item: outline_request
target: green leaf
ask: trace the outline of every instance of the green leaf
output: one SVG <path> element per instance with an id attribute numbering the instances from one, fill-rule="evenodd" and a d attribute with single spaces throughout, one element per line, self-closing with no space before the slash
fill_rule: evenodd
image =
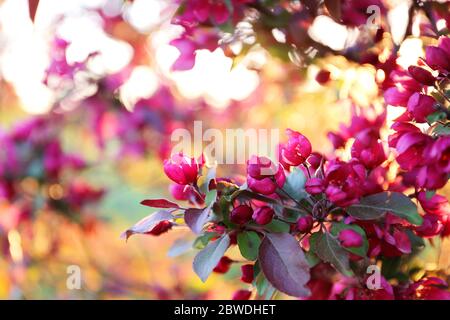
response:
<path id="1" fill-rule="evenodd" d="M 292 172 L 286 177 L 286 181 L 283 187 L 283 190 L 292 197 L 297 200 L 299 200 L 305 198 L 306 194 L 304 187 L 306 182 L 306 177 L 302 170 L 297 168 L 294 168 Z"/>
<path id="2" fill-rule="evenodd" d="M 274 219 L 268 224 L 264 225 L 264 229 L 272 233 L 289 233 L 290 229 L 290 225 L 288 223 L 278 220 Z"/>
<path id="3" fill-rule="evenodd" d="M 433 134 L 439 136 L 445 136 L 450 135 L 450 125 L 448 125 L 438 124 L 433 130 Z"/>
<path id="4" fill-rule="evenodd" d="M 257 291 L 257 295 L 259 296 L 263 296 L 266 292 L 270 285 L 269 281 L 267 279 L 262 272 L 255 278 L 253 284 Z"/>
<path id="5" fill-rule="evenodd" d="M 206 206 L 208 206 L 212 205 L 215 201 L 217 197 L 217 189 L 210 191 L 208 191 L 206 195 L 205 202 Z"/>
<path id="6" fill-rule="evenodd" d="M 355 204 L 347 208 L 347 213 L 359 220 L 371 220 L 380 218 L 384 216 L 387 211 L 399 217 L 407 220 L 411 223 L 417 225 L 421 225 L 423 220 L 419 214 L 415 205 L 410 198 L 401 193 L 395 192 L 383 192 L 362 198 L 358 204 Z"/>
<path id="7" fill-rule="evenodd" d="M 350 225 L 343 223 L 333 223 L 331 230 L 331 234 L 336 237 L 338 237 L 339 233 L 344 230 L 349 229 L 350 229 L 356 232 L 361 235 L 363 239 L 363 243 L 360 247 L 356 247 L 348 248 L 344 247 L 344 249 L 354 254 L 362 257 L 366 257 L 369 246 L 369 245 L 365 231 L 360 227 L 357 225 Z"/>
<path id="8" fill-rule="evenodd" d="M 313 250 L 310 250 L 306 252 L 305 255 L 306 258 L 310 267 L 311 268 L 312 268 L 318 264 L 321 260 L 320 259 L 316 254 L 311 251 Z"/>
<path id="9" fill-rule="evenodd" d="M 219 235 L 215 232 L 208 232 L 196 238 L 192 246 L 197 249 L 202 249 L 206 247 L 206 246 L 211 240 L 212 239 L 218 236 Z"/>
<path id="10" fill-rule="evenodd" d="M 259 254 L 259 261 L 262 271 L 273 287 L 282 292 L 295 297 L 303 297 L 308 296 L 310 292 L 306 285 L 310 278 L 310 270 L 309 265 L 300 246 L 295 237 L 287 233 L 275 234 L 267 233 L 260 247 Z"/>
<path id="11" fill-rule="evenodd" d="M 259 247 L 261 243 L 261 240 L 257 233 L 253 231 L 245 231 L 238 234 L 237 237 L 238 246 L 242 256 L 247 259 L 250 260 L 255 260 L 257 259 Z"/>
<path id="12" fill-rule="evenodd" d="M 426 119 L 427 119 L 428 124 L 432 125 L 434 123 L 441 120 L 445 120 L 446 119 L 446 115 L 445 112 L 441 111 L 437 111 L 433 113 L 429 115 L 428 115 Z"/>
<path id="13" fill-rule="evenodd" d="M 193 268 L 195 272 L 200 278 L 204 283 L 225 253 L 228 248 L 230 244 L 230 238 L 228 234 L 226 234 L 214 241 L 209 243 L 205 248 L 198 253 L 194 259 L 193 264 Z"/>
<path id="14" fill-rule="evenodd" d="M 313 251 L 321 260 L 332 264 L 338 271 L 347 276 L 352 276 L 353 274 L 350 268 L 349 263 L 349 259 L 348 254 L 337 239 L 329 233 L 317 232 L 312 235 L 310 239 L 310 244 Z"/>

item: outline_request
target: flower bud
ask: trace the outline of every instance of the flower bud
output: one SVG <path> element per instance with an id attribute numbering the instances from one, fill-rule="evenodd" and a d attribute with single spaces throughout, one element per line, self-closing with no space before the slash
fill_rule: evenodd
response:
<path id="1" fill-rule="evenodd" d="M 220 260 L 216 267 L 213 270 L 214 272 L 223 274 L 227 272 L 230 268 L 230 267 L 233 262 L 233 260 L 232 260 L 226 256 L 223 256 Z"/>
<path id="2" fill-rule="evenodd" d="M 236 223 L 234 224 L 242 225 L 250 221 L 252 217 L 253 213 L 253 209 L 250 206 L 246 205 L 239 205 L 231 211 L 230 218 L 231 222 Z"/>
<path id="3" fill-rule="evenodd" d="M 441 233 L 444 228 L 444 226 L 441 221 L 439 216 L 431 214 L 425 214 L 423 217 L 423 221 L 422 225 L 416 228 L 416 233 L 421 237 L 428 238 L 433 237 Z"/>
<path id="4" fill-rule="evenodd" d="M 281 165 L 276 166 L 271 160 L 265 157 L 259 157 L 253 156 L 247 163 L 247 182 L 248 186 L 252 191 L 266 195 L 273 194 L 277 188 L 281 188 L 284 184 L 286 179 L 283 168 Z"/>
<path id="5" fill-rule="evenodd" d="M 445 51 L 438 47 L 430 46 L 426 48 L 426 61 L 427 63 L 432 69 L 442 71 L 450 71 L 450 61 Z"/>
<path id="6" fill-rule="evenodd" d="M 412 115 L 416 122 L 420 123 L 424 123 L 427 121 L 426 117 L 436 111 L 434 107 L 436 101 L 430 96 L 418 93 L 414 93 L 408 100 L 407 109 Z"/>
<path id="7" fill-rule="evenodd" d="M 343 230 L 339 233 L 338 238 L 341 242 L 342 245 L 347 248 L 358 247 L 360 247 L 363 243 L 363 239 L 361 235 L 357 232 L 351 229 L 347 229 Z"/>
<path id="8" fill-rule="evenodd" d="M 297 230 L 302 233 L 307 233 L 312 229 L 313 223 L 313 219 L 312 217 L 308 215 L 309 216 L 304 216 L 299 218 L 297 221 L 296 226 L 297 226 Z"/>
<path id="9" fill-rule="evenodd" d="M 316 78 L 315 78 L 318 83 L 322 85 L 326 84 L 330 79 L 330 77 L 331 73 L 327 70 L 323 69 L 317 73 Z"/>
<path id="10" fill-rule="evenodd" d="M 248 290 L 239 290 L 235 292 L 232 297 L 232 300 L 249 300 L 251 296 L 252 292 Z"/>
<path id="11" fill-rule="evenodd" d="M 168 160 L 164 160 L 164 172 L 170 179 L 178 184 L 183 185 L 189 184 L 193 183 L 197 181 L 197 177 L 201 166 L 194 158 L 190 158 L 180 153 L 179 154 L 175 154 Z"/>
<path id="12" fill-rule="evenodd" d="M 310 155 L 312 150 L 311 142 L 303 135 L 298 132 L 288 129 L 286 131 L 289 137 L 288 141 L 282 150 L 281 154 L 283 161 L 293 166 L 297 166 L 305 162 Z"/>
<path id="13" fill-rule="evenodd" d="M 318 178 L 312 178 L 308 180 L 305 185 L 305 190 L 310 194 L 314 195 L 322 193 L 325 189 L 325 183 L 322 179 Z"/>
<path id="14" fill-rule="evenodd" d="M 318 169 L 324 159 L 322 155 L 316 152 L 314 152 L 308 157 L 307 161 L 310 165 L 311 167 L 314 171 Z"/>
<path id="15" fill-rule="evenodd" d="M 252 283 L 254 278 L 254 266 L 250 264 L 246 264 L 241 266 L 241 273 L 242 271 L 241 281 L 245 282 L 246 283 Z"/>
<path id="16" fill-rule="evenodd" d="M 185 189 L 186 186 L 185 185 L 175 184 L 170 184 L 169 189 L 170 194 L 171 194 L 174 199 L 182 201 L 190 199 L 189 198 L 189 194 L 188 190 Z"/>
<path id="17" fill-rule="evenodd" d="M 427 70 L 421 67 L 415 66 L 409 66 L 408 71 L 415 80 L 422 84 L 429 86 L 433 86 L 436 80 L 436 78 Z"/>
<path id="18" fill-rule="evenodd" d="M 264 225 L 269 223 L 271 222 L 274 215 L 274 211 L 271 207 L 267 206 L 264 206 L 259 208 L 253 213 L 252 217 L 255 222 L 260 225 Z"/>

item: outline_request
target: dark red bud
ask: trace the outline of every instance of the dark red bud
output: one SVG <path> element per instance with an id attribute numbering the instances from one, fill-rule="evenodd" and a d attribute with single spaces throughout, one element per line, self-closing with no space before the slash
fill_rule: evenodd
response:
<path id="1" fill-rule="evenodd" d="M 255 222 L 260 225 L 264 225 L 269 223 L 271 222 L 274 215 L 274 211 L 271 207 L 265 206 L 259 208 L 253 213 L 252 217 Z"/>
<path id="2" fill-rule="evenodd" d="M 228 272 L 233 261 L 234 260 L 232 260 L 226 256 L 223 256 L 220 260 L 216 267 L 213 270 L 214 272 L 223 274 L 224 273 Z"/>
<path id="3" fill-rule="evenodd" d="M 245 282 L 246 283 L 252 283 L 254 278 L 254 266 L 250 264 L 246 264 L 241 266 L 241 273 L 242 271 L 241 281 Z"/>
<path id="4" fill-rule="evenodd" d="M 307 233 L 312 229 L 313 223 L 313 219 L 312 217 L 308 215 L 309 216 L 304 216 L 298 219 L 296 224 L 297 226 L 297 230 L 302 233 Z"/>
<path id="5" fill-rule="evenodd" d="M 250 221 L 252 217 L 253 213 L 253 209 L 249 206 L 245 205 L 239 205 L 231 211 L 230 218 L 231 222 L 236 223 L 234 224 L 242 225 Z"/>
<path id="6" fill-rule="evenodd" d="M 427 70 L 423 68 L 416 66 L 410 66 L 408 69 L 409 72 L 414 79 L 420 83 L 429 86 L 433 86 L 436 80 L 436 78 Z"/>

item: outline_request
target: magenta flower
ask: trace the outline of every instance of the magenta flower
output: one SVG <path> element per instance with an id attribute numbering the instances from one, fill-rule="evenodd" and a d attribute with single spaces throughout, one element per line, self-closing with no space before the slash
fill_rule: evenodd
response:
<path id="1" fill-rule="evenodd" d="M 211 19 L 215 23 L 220 25 L 228 21 L 231 16 L 231 12 L 238 13 L 244 4 L 253 2 L 255 0 L 233 0 L 229 1 L 221 0 L 191 0 L 186 3 L 186 8 L 182 15 L 176 18 L 175 22 L 183 25 L 194 26 L 199 23 L 204 23 Z M 178 21 L 181 20 L 181 23 Z"/>
<path id="2" fill-rule="evenodd" d="M 444 227 L 441 221 L 438 216 L 430 214 L 427 214 L 423 216 L 423 222 L 421 226 L 415 228 L 416 234 L 420 236 L 421 237 L 428 238 L 433 237 L 440 234 L 442 231 Z"/>
<path id="3" fill-rule="evenodd" d="M 391 79 L 395 86 L 386 90 L 384 94 L 385 102 L 388 104 L 395 106 L 401 106 L 406 107 L 408 101 L 411 95 L 422 90 L 422 85 L 413 78 L 411 76 L 409 73 L 403 70 L 396 70 L 391 73 Z"/>
<path id="4" fill-rule="evenodd" d="M 180 53 L 180 55 L 177 59 L 172 66 L 172 70 L 176 71 L 180 71 L 189 70 L 193 68 L 195 64 L 195 54 L 197 50 L 202 49 L 206 49 L 210 51 L 214 51 L 218 46 L 218 38 L 216 34 L 204 29 L 195 28 L 187 30 L 178 38 L 171 41 L 170 44 L 178 49 Z"/>
<path id="5" fill-rule="evenodd" d="M 444 187 L 448 180 L 448 176 L 442 171 L 440 167 L 435 164 L 428 165 L 424 165 L 408 173 L 416 177 L 415 187 L 416 186 L 420 188 L 424 188 L 433 190 L 438 189 Z"/>
<path id="6" fill-rule="evenodd" d="M 418 195 L 418 199 L 422 208 L 423 208 L 426 213 L 439 216 L 450 215 L 450 205 L 447 198 L 444 196 L 436 194 L 428 197 L 426 191 L 421 191 Z"/>
<path id="7" fill-rule="evenodd" d="M 325 189 L 326 184 L 325 183 L 323 179 L 317 178 L 310 178 L 312 179 L 308 179 L 305 184 L 305 190 L 310 194 L 314 195 L 322 193 Z"/>
<path id="8" fill-rule="evenodd" d="M 367 129 L 359 133 L 356 137 L 351 149 L 351 156 L 359 160 L 365 167 L 370 169 L 374 168 L 383 163 L 386 159 L 386 155 L 382 144 L 379 140 L 379 133 L 372 129 Z"/>
<path id="9" fill-rule="evenodd" d="M 415 299 L 430 300 L 450 300 L 450 293 L 448 290 L 448 286 L 447 282 L 443 280 L 436 277 L 427 277 L 413 283 L 409 285 L 409 287 L 405 289 L 400 291 L 402 299 L 407 299 L 411 300 Z"/>
<path id="10" fill-rule="evenodd" d="M 307 233 L 310 232 L 313 226 L 313 224 L 314 220 L 313 220 L 312 216 L 308 215 L 307 216 L 303 216 L 298 219 L 296 223 L 296 228 L 299 232 L 303 233 Z"/>
<path id="11" fill-rule="evenodd" d="M 274 214 L 274 210 L 270 207 L 268 206 L 264 206 L 259 208 L 253 213 L 252 217 L 255 222 L 260 225 L 265 225 L 271 222 L 273 218 Z"/>
<path id="12" fill-rule="evenodd" d="M 430 96 L 418 93 L 414 93 L 409 99 L 407 105 L 407 111 L 411 114 L 413 119 L 418 123 L 427 123 L 427 116 L 431 114 L 437 110 L 434 107 L 436 101 Z"/>
<path id="13" fill-rule="evenodd" d="M 228 20 L 230 15 L 229 9 L 227 7 L 224 1 L 216 0 L 217 1 L 203 0 L 194 0 L 190 3 L 194 15 L 200 22 L 204 22 L 212 17 L 214 21 L 218 24 L 222 24 Z"/>
<path id="14" fill-rule="evenodd" d="M 181 153 L 175 154 L 168 160 L 164 160 L 164 172 L 170 179 L 178 184 L 183 185 L 191 184 L 196 183 L 199 172 L 201 165 L 194 158 L 190 158 Z"/>
<path id="15" fill-rule="evenodd" d="M 444 50 L 439 47 L 429 46 L 426 49 L 426 61 L 427 63 L 432 69 L 441 71 L 442 72 L 450 72 L 450 54 L 448 53 Z"/>
<path id="16" fill-rule="evenodd" d="M 364 167 L 361 163 L 354 161 L 347 163 L 337 160 L 335 160 L 329 163 L 325 173 L 326 187 L 325 192 L 329 200 L 339 206 L 344 207 L 348 206 L 357 202 L 362 195 L 363 189 L 362 187 L 366 177 L 366 171 Z"/>
<path id="17" fill-rule="evenodd" d="M 450 173 L 450 136 L 446 136 L 441 136 L 430 145 L 426 151 L 426 159 L 430 162 L 435 163 L 437 167 L 441 170 L 444 175 Z"/>
<path id="18" fill-rule="evenodd" d="M 265 195 L 269 195 L 274 193 L 277 188 L 281 188 L 285 182 L 285 174 L 283 169 L 281 165 L 276 166 L 271 160 L 265 157 L 259 157 L 253 156 L 247 163 L 247 183 L 249 188 L 254 191 Z"/>
<path id="19" fill-rule="evenodd" d="M 407 132 L 400 137 L 396 143 L 395 147 L 398 153 L 398 157 L 396 159 L 402 169 L 407 170 L 411 170 L 419 165 L 424 163 L 424 151 L 431 142 L 432 144 L 432 138 L 422 133 L 416 132 Z"/>
<path id="20" fill-rule="evenodd" d="M 338 238 L 341 243 L 344 247 L 350 248 L 359 247 L 363 244 L 363 239 L 361 235 L 357 232 L 351 229 L 346 229 L 344 230 L 343 230 L 339 233 Z"/>
<path id="21" fill-rule="evenodd" d="M 297 166 L 305 162 L 311 153 L 312 149 L 310 141 L 303 135 L 298 132 L 294 131 L 290 129 L 287 129 L 286 132 L 289 137 L 288 141 L 281 150 L 281 154 L 283 161 L 287 163 L 292 166 Z"/>

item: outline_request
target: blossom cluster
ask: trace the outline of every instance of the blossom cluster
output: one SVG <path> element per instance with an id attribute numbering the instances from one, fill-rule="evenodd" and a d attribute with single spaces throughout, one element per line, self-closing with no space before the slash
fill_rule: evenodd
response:
<path id="1" fill-rule="evenodd" d="M 249 261 L 241 266 L 241 282 L 254 284 L 260 295 L 265 294 L 260 282 L 268 282 L 272 288 L 293 296 L 315 299 L 321 298 L 364 299 L 423 299 L 450 298 L 442 280 L 431 277 L 421 279 L 416 282 L 399 275 L 392 276 L 387 273 L 380 279 L 381 287 L 375 290 L 368 289 L 365 285 L 366 274 L 361 270 L 380 261 L 393 261 L 410 256 L 424 246 L 423 237 L 448 236 L 450 207 L 447 198 L 423 189 L 409 197 L 402 193 L 408 189 L 401 180 L 390 181 L 387 174 L 389 167 L 386 154 L 375 127 L 361 126 L 357 124 L 375 121 L 354 115 L 351 125 L 343 131 L 356 133 L 351 148 L 351 159 L 346 161 L 337 157 L 328 157 L 312 151 L 311 143 L 303 134 L 287 129 L 288 140 L 279 146 L 280 156 L 278 164 L 267 158 L 254 156 L 247 162 L 247 178 L 242 181 L 213 176 L 204 158 L 196 159 L 177 153 L 164 163 L 164 172 L 174 183 L 170 189 L 174 199 L 188 201 L 194 208 L 185 208 L 165 199 L 145 200 L 142 204 L 163 209 L 145 218 L 125 233 L 127 237 L 137 233 L 159 235 L 180 224 L 181 216 L 190 229 L 199 235 L 195 243 L 202 250 L 194 260 L 194 269 L 204 281 L 211 272 L 226 273 L 237 262 L 225 255 L 229 247 L 237 245 L 242 256 Z M 249 299 L 251 291 L 239 290 L 233 298 Z M 323 274 L 339 273 L 341 280 L 337 281 Z M 395 278 L 401 282 L 397 285 L 392 285 L 387 280 Z M 382 114 L 374 120 L 381 125 L 384 119 Z M 422 210 L 411 200 L 416 198 Z"/>
<path id="2" fill-rule="evenodd" d="M 23 222 L 33 219 L 33 215 L 42 210 L 50 210 L 64 215 L 74 221 L 84 222 L 83 214 L 90 205 L 97 203 L 102 197 L 105 191 L 91 185 L 82 178 L 72 178 L 88 167 L 88 163 L 79 155 L 65 151 L 60 137 L 61 119 L 57 116 L 37 116 L 19 123 L 8 131 L 0 132 L 0 143 L 2 147 L 0 151 L 0 203 L 3 211 L 0 227 L 2 234 L 16 228 Z"/>

